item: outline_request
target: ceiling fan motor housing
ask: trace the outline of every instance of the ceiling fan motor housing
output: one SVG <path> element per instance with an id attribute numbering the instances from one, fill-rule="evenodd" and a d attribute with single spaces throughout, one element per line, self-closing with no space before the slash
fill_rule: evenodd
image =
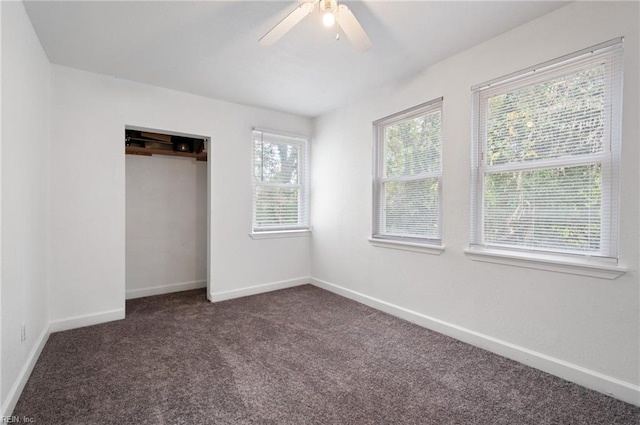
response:
<path id="1" fill-rule="evenodd" d="M 337 10 L 337 0 L 320 0 L 320 8 L 322 11 L 329 12 L 334 12 L 334 14 Z"/>

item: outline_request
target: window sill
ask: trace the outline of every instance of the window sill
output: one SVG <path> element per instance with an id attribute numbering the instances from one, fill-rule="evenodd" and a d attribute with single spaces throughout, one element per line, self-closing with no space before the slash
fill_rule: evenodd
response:
<path id="1" fill-rule="evenodd" d="M 473 247 L 464 251 L 471 260 L 477 261 L 521 267 L 599 278 L 613 280 L 626 273 L 627 268 L 614 264 L 603 259 L 592 258 L 576 259 L 571 259 L 545 254 L 541 254 L 512 252 L 480 247 Z"/>
<path id="2" fill-rule="evenodd" d="M 283 238 L 298 237 L 307 237 L 311 235 L 311 229 L 305 229 L 301 230 L 291 230 L 275 231 L 253 232 L 248 235 L 254 240 L 263 239 Z"/>
<path id="3" fill-rule="evenodd" d="M 401 250 L 416 252 L 435 255 L 439 255 L 445 250 L 444 246 L 413 243 L 407 242 L 403 242 L 392 240 L 369 238 L 369 241 L 373 246 L 378 247 Z"/>

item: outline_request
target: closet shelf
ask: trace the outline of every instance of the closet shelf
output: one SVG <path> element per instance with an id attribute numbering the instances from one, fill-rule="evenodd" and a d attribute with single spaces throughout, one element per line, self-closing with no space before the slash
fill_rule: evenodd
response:
<path id="1" fill-rule="evenodd" d="M 207 152 L 195 153 L 175 151 L 166 149 L 162 149 L 146 147 L 126 146 L 125 149 L 126 154 L 148 156 L 157 155 L 161 155 L 176 156 L 183 157 L 194 158 L 199 161 L 207 161 Z"/>
<path id="2" fill-rule="evenodd" d="M 206 138 L 202 138 L 193 136 L 169 134 L 146 130 L 138 130 L 130 128 L 125 128 L 125 154 L 148 156 L 157 155 L 164 155 L 191 158 L 201 161 L 207 161 L 207 154 L 205 150 L 205 146 Z"/>

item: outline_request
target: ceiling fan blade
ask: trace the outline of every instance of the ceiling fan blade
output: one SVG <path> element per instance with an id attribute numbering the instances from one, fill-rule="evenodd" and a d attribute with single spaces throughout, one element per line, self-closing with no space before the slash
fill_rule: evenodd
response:
<path id="1" fill-rule="evenodd" d="M 259 40 L 259 44 L 263 46 L 269 46 L 275 43 L 304 18 L 313 12 L 317 0 L 310 2 L 304 3 L 300 5 L 276 25 Z"/>
<path id="2" fill-rule="evenodd" d="M 362 51 L 366 51 L 372 47 L 372 43 L 362 27 L 348 7 L 341 4 L 338 8 L 338 23 L 339 25 L 356 48 Z"/>

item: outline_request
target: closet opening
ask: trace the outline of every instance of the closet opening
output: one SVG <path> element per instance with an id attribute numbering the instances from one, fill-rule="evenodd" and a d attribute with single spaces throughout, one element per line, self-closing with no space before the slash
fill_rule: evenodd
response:
<path id="1" fill-rule="evenodd" d="M 208 153 L 210 138 L 205 136 L 131 126 L 125 126 L 126 195 L 125 208 L 126 238 L 125 257 L 125 299 L 131 299 L 176 292 L 208 288 L 209 242 L 209 168 Z M 206 300 L 208 290 L 201 290 L 202 297 Z M 199 296 L 200 292 L 194 291 L 193 296 Z"/>

